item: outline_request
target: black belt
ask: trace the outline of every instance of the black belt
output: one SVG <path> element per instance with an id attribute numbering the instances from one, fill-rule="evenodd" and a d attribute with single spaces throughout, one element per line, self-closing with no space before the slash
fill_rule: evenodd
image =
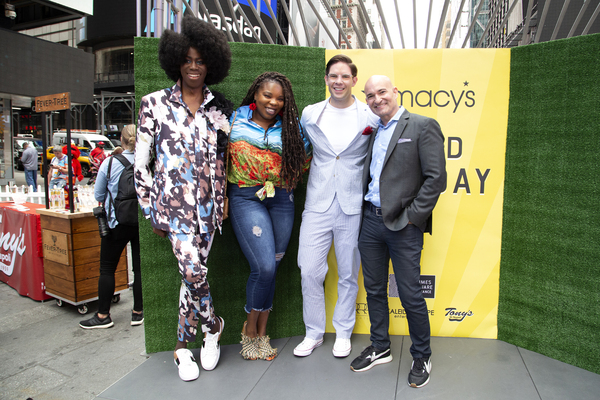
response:
<path id="1" fill-rule="evenodd" d="M 381 207 L 377 207 L 370 202 L 369 201 L 365 201 L 365 207 L 375 213 L 376 216 L 382 216 L 382 211 Z"/>

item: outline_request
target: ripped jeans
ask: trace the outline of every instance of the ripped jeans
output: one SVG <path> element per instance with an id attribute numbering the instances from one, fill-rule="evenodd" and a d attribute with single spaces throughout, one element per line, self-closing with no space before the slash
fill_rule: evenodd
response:
<path id="1" fill-rule="evenodd" d="M 273 301 L 277 268 L 286 250 L 292 231 L 294 220 L 294 208 L 293 191 L 288 192 L 284 189 L 275 186 L 275 196 L 262 201 L 254 194 L 261 188 L 257 186 L 241 188 L 234 184 L 228 183 L 228 195 L 230 208 L 229 214 L 233 228 L 239 244 L 250 265 L 250 275 L 247 282 L 245 311 L 249 314 L 251 310 L 262 311 L 271 310 Z"/>

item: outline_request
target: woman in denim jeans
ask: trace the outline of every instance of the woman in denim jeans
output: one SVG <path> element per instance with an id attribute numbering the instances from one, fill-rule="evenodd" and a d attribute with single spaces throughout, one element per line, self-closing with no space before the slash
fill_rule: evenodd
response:
<path id="1" fill-rule="evenodd" d="M 278 350 L 272 348 L 266 332 L 267 322 L 272 306 L 275 287 L 276 270 L 285 253 L 292 231 L 294 219 L 294 203 L 293 190 L 302 178 L 302 174 L 309 161 L 310 145 L 302 131 L 290 81 L 282 74 L 275 72 L 266 72 L 256 78 L 232 119 L 232 128 L 229 147 L 228 182 L 228 195 L 230 203 L 230 215 L 233 228 L 241 248 L 249 262 L 251 270 L 246 289 L 246 307 L 247 319 L 242 330 L 242 356 L 246 359 L 275 359 Z"/>

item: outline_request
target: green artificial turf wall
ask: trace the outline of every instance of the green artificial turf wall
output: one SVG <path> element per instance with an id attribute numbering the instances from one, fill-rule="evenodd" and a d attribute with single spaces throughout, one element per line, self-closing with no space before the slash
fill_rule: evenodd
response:
<path id="1" fill-rule="evenodd" d="M 600 165 L 600 35 L 597 34 L 514 48 L 511 53 L 510 99 L 507 144 L 498 326 L 498 339 L 600 374 L 600 213 L 599 209 Z"/>
<path id="2" fill-rule="evenodd" d="M 220 84 L 210 87 L 223 93 L 238 106 L 255 77 L 266 71 L 277 71 L 286 75 L 293 85 L 294 94 L 300 113 L 306 105 L 324 100 L 325 49 L 314 48 L 238 43 L 230 43 L 233 56 L 233 61 L 228 78 Z M 148 353 L 173 350 L 177 341 L 178 301 L 181 278 L 169 241 L 153 234 L 149 221 L 143 220 L 140 226 L 142 276 L 145 316 L 145 333 L 146 349 Z M 222 235 L 217 234 L 208 259 L 208 279 L 216 313 L 225 319 L 225 329 L 220 343 L 227 344 L 239 342 L 242 325 L 246 317 L 243 307 L 245 303 L 245 288 L 250 269 L 249 265 L 240 249 L 228 219 L 224 224 Z M 296 263 L 301 213 L 303 209 L 307 175 L 305 175 L 303 185 L 295 190 L 296 210 L 296 220 L 290 243 L 278 271 L 273 311 L 269 320 L 268 332 L 272 338 L 286 337 L 304 334 L 300 273 Z M 137 111 L 143 95 L 174 85 L 160 68 L 157 57 L 158 39 L 137 37 L 135 41 L 135 86 Z M 202 337 L 200 333 L 195 343 L 190 344 L 190 348 L 202 346 Z"/>

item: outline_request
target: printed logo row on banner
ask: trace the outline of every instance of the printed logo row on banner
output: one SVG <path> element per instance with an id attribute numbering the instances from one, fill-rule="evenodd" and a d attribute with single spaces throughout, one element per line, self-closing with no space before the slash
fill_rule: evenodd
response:
<path id="1" fill-rule="evenodd" d="M 449 321 L 454 322 L 461 322 L 467 318 L 474 316 L 474 312 L 470 309 L 466 310 L 461 310 L 456 307 L 448 306 L 442 310 L 445 318 Z M 420 278 L 421 289 L 425 299 L 435 299 L 436 283 L 436 275 L 421 275 Z M 397 288 L 395 274 L 389 274 L 388 295 L 389 298 L 399 298 L 399 294 Z M 357 317 L 368 317 L 368 306 L 366 302 L 356 302 L 356 313 Z M 390 318 L 406 318 L 406 311 L 402 308 L 390 308 L 389 310 Z M 428 309 L 428 312 L 431 318 L 440 314 L 434 309 Z"/>

